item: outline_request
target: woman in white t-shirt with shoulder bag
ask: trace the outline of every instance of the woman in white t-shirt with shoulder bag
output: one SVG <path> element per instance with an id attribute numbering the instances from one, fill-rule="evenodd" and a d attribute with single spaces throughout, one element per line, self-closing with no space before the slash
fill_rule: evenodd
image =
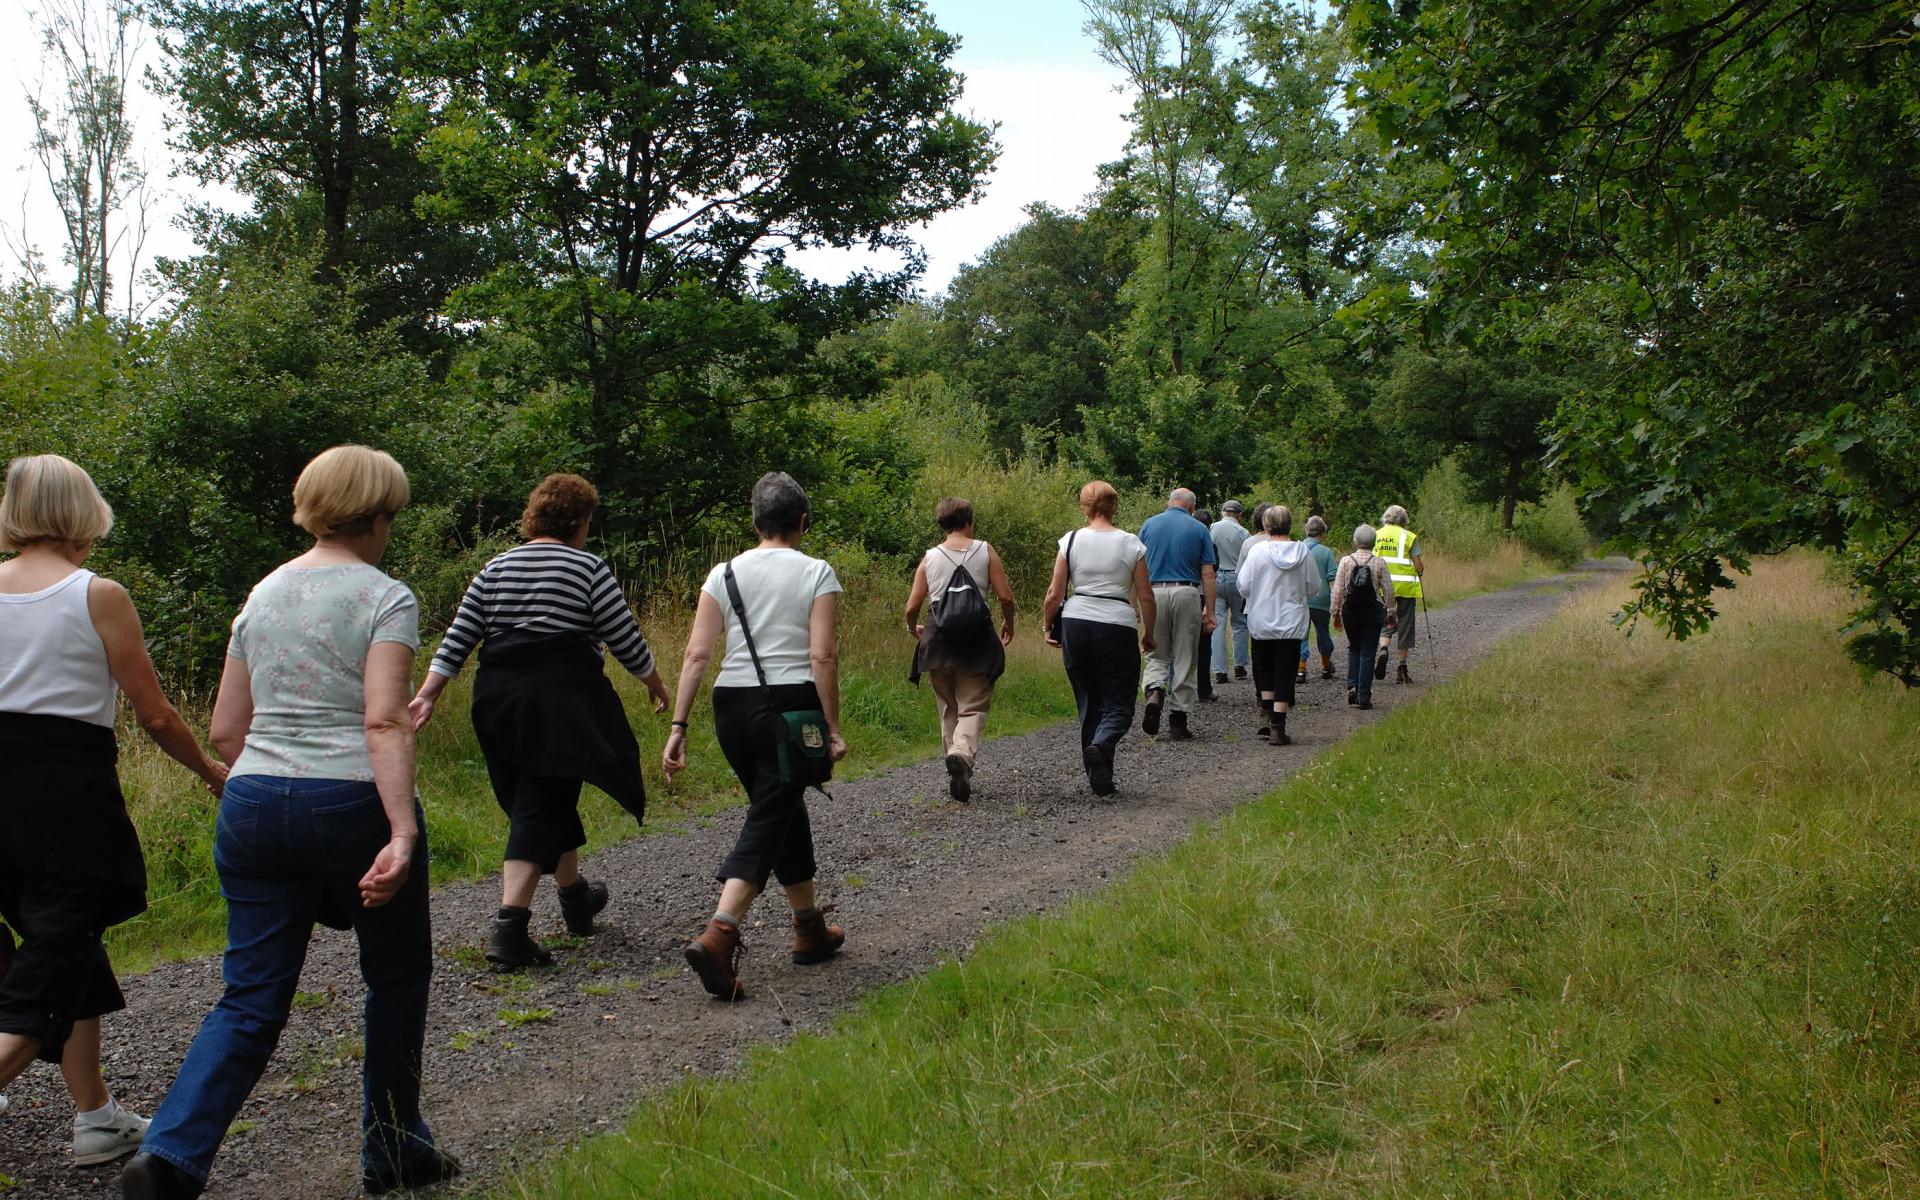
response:
<path id="1" fill-rule="evenodd" d="M 737 844 L 715 874 L 723 886 L 715 915 L 684 953 L 708 993 L 727 1001 L 745 998 L 738 976 L 742 922 L 771 876 L 781 883 L 793 912 L 792 960 L 803 965 L 826 961 L 844 944 L 844 930 L 827 924 L 814 896 L 815 853 L 802 783 L 783 781 L 777 751 L 782 713 L 816 710 L 825 717 L 831 760 L 843 759 L 847 749 L 840 729 L 837 671 L 837 600 L 842 587 L 831 565 L 798 551 L 811 518 L 807 494 L 791 476 L 778 472 L 764 474 L 752 492 L 752 513 L 759 546 L 713 568 L 701 590 L 682 665 L 671 730 L 662 758 L 668 779 L 688 765 L 687 734 L 693 704 L 718 640 L 725 633 L 725 652 L 712 694 L 717 741 L 750 801 Z M 729 570 L 747 621 L 744 631 L 729 586 Z"/>
<path id="2" fill-rule="evenodd" d="M 1113 766 L 1118 743 L 1132 722 L 1143 654 L 1154 649 L 1155 603 L 1145 562 L 1146 548 L 1137 536 L 1112 524 L 1119 497 L 1110 483 L 1095 480 L 1082 487 L 1079 500 L 1088 524 L 1062 537 L 1045 603 L 1049 643 L 1061 647 L 1080 716 L 1083 763 L 1093 792 L 1103 797 L 1114 793 Z"/>

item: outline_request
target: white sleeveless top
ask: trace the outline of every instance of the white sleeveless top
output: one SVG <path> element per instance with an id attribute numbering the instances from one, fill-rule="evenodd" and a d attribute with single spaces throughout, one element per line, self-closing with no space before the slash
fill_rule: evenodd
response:
<path id="1" fill-rule="evenodd" d="M 963 565 L 973 578 L 983 597 L 991 599 L 990 576 L 990 545 L 982 540 L 976 539 L 967 551 L 952 550 L 941 544 L 928 549 L 924 556 L 929 601 L 936 601 L 944 595 L 957 570 Z"/>
<path id="2" fill-rule="evenodd" d="M 79 568 L 57 584 L 30 594 L 0 594 L 0 711 L 70 718 L 110 728 L 115 724 L 117 690 L 109 669 L 105 648 L 92 621 L 87 599 L 93 572 Z"/>

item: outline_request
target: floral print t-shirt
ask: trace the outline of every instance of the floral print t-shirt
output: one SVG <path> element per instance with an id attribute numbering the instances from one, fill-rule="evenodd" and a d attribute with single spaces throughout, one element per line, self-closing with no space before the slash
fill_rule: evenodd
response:
<path id="1" fill-rule="evenodd" d="M 281 567 L 257 584 L 234 623 L 227 656 L 244 663 L 250 676 L 253 716 L 239 760 L 231 766 L 233 775 L 370 781 L 374 778 L 364 730 L 364 668 L 369 648 L 377 642 L 396 642 L 418 650 L 418 603 L 409 588 L 368 564 Z"/>

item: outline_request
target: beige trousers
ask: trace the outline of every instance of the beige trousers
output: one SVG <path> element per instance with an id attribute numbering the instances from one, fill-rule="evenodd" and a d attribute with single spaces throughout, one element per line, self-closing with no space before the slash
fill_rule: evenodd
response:
<path id="1" fill-rule="evenodd" d="M 1198 707 L 1198 673 L 1203 667 L 1198 652 L 1203 620 L 1203 593 L 1199 587 L 1161 585 L 1153 586 L 1156 604 L 1155 647 L 1145 663 L 1143 688 L 1165 690 L 1173 713 L 1191 713 Z"/>
<path id="2" fill-rule="evenodd" d="M 993 685 L 986 675 L 949 668 L 934 668 L 928 672 L 932 689 L 937 701 L 942 725 L 943 754 L 959 756 L 972 765 L 983 736 L 984 724 L 991 702 Z"/>

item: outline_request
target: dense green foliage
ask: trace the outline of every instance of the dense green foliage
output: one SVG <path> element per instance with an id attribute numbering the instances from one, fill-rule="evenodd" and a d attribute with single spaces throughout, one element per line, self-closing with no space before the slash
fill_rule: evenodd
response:
<path id="1" fill-rule="evenodd" d="M 1553 425 L 1556 461 L 1577 483 L 1596 531 L 1640 552 L 1649 569 L 1627 614 L 1652 614 L 1684 637 L 1712 619 L 1715 591 L 1755 556 L 1809 543 L 1843 554 L 1864 599 L 1850 649 L 1859 662 L 1920 685 L 1920 558 L 1913 541 L 1920 504 L 1920 308 L 1920 31 L 1911 2 L 1828 5 L 1785 0 L 1621 0 L 1575 5 L 1416 4 L 1350 0 L 1342 6 L 1362 68 L 1352 98 L 1365 128 L 1402 148 L 1429 176 L 1420 230 L 1438 249 L 1423 317 L 1469 344 L 1484 334 L 1591 363 L 1593 385 L 1565 396 Z"/>

